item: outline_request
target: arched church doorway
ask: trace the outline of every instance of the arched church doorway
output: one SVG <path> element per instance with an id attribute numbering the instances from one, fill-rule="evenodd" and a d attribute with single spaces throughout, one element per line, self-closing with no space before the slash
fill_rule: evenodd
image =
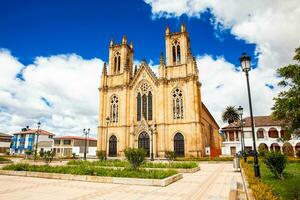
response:
<path id="1" fill-rule="evenodd" d="M 140 134 L 138 138 L 138 148 L 143 148 L 145 151 L 148 158 L 150 155 L 150 138 L 148 133 L 144 132 L 140 133 Z"/>
<path id="2" fill-rule="evenodd" d="M 112 135 L 109 139 L 109 157 L 116 157 L 117 155 L 117 139 L 115 135 Z"/>
<path id="3" fill-rule="evenodd" d="M 176 155 L 176 156 L 180 157 L 184 157 L 184 138 L 182 134 L 180 133 L 176 133 L 176 135 L 174 137 L 174 151 Z"/>

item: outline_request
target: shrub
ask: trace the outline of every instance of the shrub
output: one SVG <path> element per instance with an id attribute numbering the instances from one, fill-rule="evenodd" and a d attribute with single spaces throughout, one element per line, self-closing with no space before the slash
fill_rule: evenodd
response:
<path id="1" fill-rule="evenodd" d="M 146 154 L 145 150 L 140 148 L 139 149 L 133 148 L 126 148 L 124 152 L 127 159 L 133 169 L 136 170 L 143 162 L 145 158 Z"/>
<path id="2" fill-rule="evenodd" d="M 100 150 L 101 151 L 96 151 L 96 155 L 100 161 L 103 161 L 106 157 L 106 151 Z"/>
<path id="3" fill-rule="evenodd" d="M 51 151 L 44 151 L 42 155 L 44 155 L 42 157 L 47 165 L 52 162 L 53 158 L 55 155 L 55 151 L 53 150 L 49 150 Z"/>
<path id="4" fill-rule="evenodd" d="M 45 152 L 44 151 L 42 148 L 39 152 L 39 155 L 41 158 L 44 157 Z"/>
<path id="5" fill-rule="evenodd" d="M 256 200 L 278 200 L 278 198 L 272 193 L 272 189 L 268 186 L 266 184 L 262 183 L 260 179 L 254 176 L 253 170 L 249 165 L 247 162 L 241 161 L 241 165 L 244 171 L 247 178 L 247 180 L 249 183 L 250 188 L 252 189 L 253 195 L 254 196 Z"/>
<path id="6" fill-rule="evenodd" d="M 76 153 L 72 153 L 72 159 L 76 159 Z"/>
<path id="7" fill-rule="evenodd" d="M 170 161 L 174 161 L 176 159 L 176 155 L 174 151 L 166 151 L 165 154 L 166 159 L 168 159 Z"/>
<path id="8" fill-rule="evenodd" d="M 296 153 L 296 155 L 299 159 L 300 157 L 300 151 L 299 149 Z"/>
<path id="9" fill-rule="evenodd" d="M 276 151 L 274 152 L 270 152 L 266 153 L 264 158 L 264 162 L 266 165 L 270 170 L 277 178 L 284 179 L 283 174 L 283 172 L 286 166 L 287 162 L 287 158 L 285 155 L 278 151 L 276 153 Z"/>
<path id="10" fill-rule="evenodd" d="M 265 155 L 268 151 L 269 150 L 265 149 L 265 147 L 259 146 L 258 149 L 259 156 L 264 157 Z"/>
<path id="11" fill-rule="evenodd" d="M 53 173 L 69 174 L 82 175 L 103 176 L 114 177 L 120 177 L 139 178 L 158 179 L 162 179 L 178 173 L 173 170 L 134 170 L 126 168 L 124 169 L 110 169 L 92 166 L 63 166 L 35 165 L 31 165 L 20 163 L 18 164 L 9 165 L 4 167 L 3 166 L 3 170 L 26 171 L 40 172 Z"/>
<path id="12" fill-rule="evenodd" d="M 27 158 L 32 155 L 33 151 L 31 150 L 25 150 L 25 157 Z"/>
<path id="13" fill-rule="evenodd" d="M 0 162 L 4 162 L 11 161 L 9 159 L 2 157 L 0 157 Z"/>

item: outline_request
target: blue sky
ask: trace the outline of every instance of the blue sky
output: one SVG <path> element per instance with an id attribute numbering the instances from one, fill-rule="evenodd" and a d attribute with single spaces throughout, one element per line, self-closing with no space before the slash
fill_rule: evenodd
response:
<path id="1" fill-rule="evenodd" d="M 208 0 L 135 0 L 123 1 L 111 0 L 107 1 L 85 0 L 26 0 L 0 0 L 0 132 L 12 132 L 26 126 L 36 127 L 36 122 L 42 120 L 42 127 L 59 135 L 82 135 L 82 128 L 91 128 L 93 137 L 97 135 L 98 115 L 98 88 L 103 62 L 107 62 L 109 41 L 113 37 L 118 44 L 124 34 L 128 40 L 134 42 L 134 61 L 141 61 L 144 57 L 155 72 L 160 53 L 164 51 L 164 34 L 166 26 L 170 26 L 171 31 L 179 31 L 181 23 L 185 23 L 190 36 L 192 51 L 195 57 L 199 71 L 199 80 L 202 84 L 201 91 L 202 100 L 220 125 L 224 125 L 221 119 L 222 112 L 228 105 L 244 107 L 245 116 L 249 115 L 249 107 L 244 73 L 239 70 L 239 58 L 244 51 L 252 57 L 253 70 L 250 71 L 250 78 L 254 115 L 270 115 L 273 99 L 282 90 L 277 85 L 279 78 L 276 73 L 276 69 L 291 62 L 295 48 L 300 45 L 299 31 L 300 5 L 298 0 L 283 1 L 279 0 L 228 1 Z"/>
<path id="2" fill-rule="evenodd" d="M 160 52 L 164 51 L 164 34 L 165 28 L 168 24 L 172 31 L 179 31 L 181 22 L 185 23 L 190 34 L 192 45 L 192 50 L 195 55 L 209 54 L 215 56 L 224 56 L 224 58 L 234 64 L 238 65 L 238 59 L 242 52 L 246 52 L 253 56 L 255 48 L 255 44 L 247 44 L 244 40 L 238 39 L 227 31 L 217 34 L 209 20 L 213 17 L 209 11 L 202 14 L 200 18 L 189 18 L 186 14 L 177 18 L 162 19 L 152 19 L 151 12 L 151 6 L 140 0 L 121 1 L 113 0 L 104 2 L 95 0 L 81 1 L 34 0 L 25 1 L 15 0 L 2 0 L 0 3 L 0 47 L 8 49 L 25 64 L 32 63 L 36 56 L 46 56 L 60 54 L 75 53 L 87 59 L 98 57 L 104 60 L 108 59 L 108 46 L 110 38 L 114 38 L 116 42 L 120 42 L 122 35 L 127 35 L 129 41 L 134 41 L 135 57 L 136 61 L 145 58 L 158 63 Z"/>

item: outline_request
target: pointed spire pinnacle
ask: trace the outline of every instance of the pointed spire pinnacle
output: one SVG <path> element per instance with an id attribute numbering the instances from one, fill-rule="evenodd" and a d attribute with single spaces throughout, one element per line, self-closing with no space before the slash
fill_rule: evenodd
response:
<path id="1" fill-rule="evenodd" d="M 166 28 L 165 34 L 168 35 L 170 34 L 170 29 L 168 25 Z"/>
<path id="2" fill-rule="evenodd" d="M 134 71 L 134 77 L 136 74 L 138 69 L 136 64 L 135 66 Z"/>
<path id="3" fill-rule="evenodd" d="M 160 57 L 160 65 L 164 65 L 165 63 L 164 59 L 164 55 L 163 52 L 161 52 Z"/>
<path id="4" fill-rule="evenodd" d="M 106 63 L 104 61 L 103 68 L 102 75 L 106 76 L 107 74 L 107 70 Z"/>
<path id="5" fill-rule="evenodd" d="M 123 35 L 122 40 L 122 44 L 127 44 L 127 39 L 126 35 Z"/>
<path id="6" fill-rule="evenodd" d="M 133 42 L 130 42 L 130 48 L 133 49 Z"/>
<path id="7" fill-rule="evenodd" d="M 113 38 L 111 38 L 110 42 L 110 46 L 111 48 L 114 44 Z"/>
<path id="8" fill-rule="evenodd" d="M 184 23 L 182 23 L 181 26 L 181 32 L 186 32 L 186 27 Z"/>
<path id="9" fill-rule="evenodd" d="M 197 68 L 197 64 L 196 59 L 197 58 L 193 57 L 193 62 L 196 68 Z"/>
<path id="10" fill-rule="evenodd" d="M 143 64 L 147 64 L 147 62 L 145 58 L 143 58 L 142 61 Z"/>

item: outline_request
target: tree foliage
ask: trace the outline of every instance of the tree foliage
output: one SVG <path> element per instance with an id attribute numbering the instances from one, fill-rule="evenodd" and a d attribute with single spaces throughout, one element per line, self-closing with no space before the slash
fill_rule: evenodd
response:
<path id="1" fill-rule="evenodd" d="M 233 106 L 227 106 L 225 110 L 222 115 L 222 119 L 225 123 L 227 120 L 228 124 L 229 124 L 239 120 L 239 116 L 237 108 L 236 108 Z"/>
<path id="2" fill-rule="evenodd" d="M 131 166 L 134 170 L 138 169 L 140 165 L 144 162 L 146 154 L 145 150 L 141 148 L 126 148 L 124 152 L 127 159 Z"/>
<path id="3" fill-rule="evenodd" d="M 287 125 L 287 129 L 289 133 L 300 134 L 300 47 L 298 47 L 295 52 L 296 53 L 293 59 L 297 63 L 288 65 L 278 69 L 277 72 L 282 79 L 278 84 L 278 85 L 288 89 L 283 91 L 278 94 L 278 97 L 274 98 L 275 103 L 272 109 L 273 110 L 272 115 L 275 119 L 279 120 L 283 120 Z"/>

